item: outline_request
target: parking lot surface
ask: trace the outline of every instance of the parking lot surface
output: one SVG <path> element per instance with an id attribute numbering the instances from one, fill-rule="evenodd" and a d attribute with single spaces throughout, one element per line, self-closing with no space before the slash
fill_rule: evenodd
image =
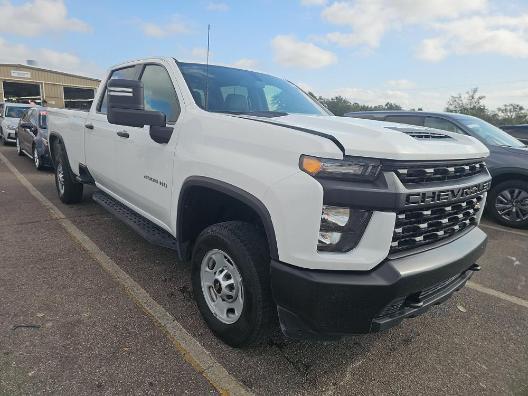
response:
<path id="1" fill-rule="evenodd" d="M 444 304 L 433 308 L 423 316 L 405 321 L 399 326 L 383 333 L 350 337 L 337 342 L 301 342 L 284 339 L 278 332 L 267 345 L 237 351 L 217 341 L 203 322 L 192 298 L 189 264 L 177 262 L 172 251 L 151 245 L 91 201 L 92 188 L 86 188 L 83 204 L 65 207 L 58 200 L 51 171 L 37 172 L 28 158 L 17 156 L 13 147 L 1 147 L 0 151 L 30 183 L 173 317 L 240 383 L 255 394 L 455 394 L 528 395 L 528 306 L 523 305 L 528 299 L 528 231 L 508 230 L 486 221 L 483 228 L 491 238 L 487 252 L 480 262 L 483 268 L 471 281 L 493 292 L 484 293 L 473 288 L 465 288 Z M 0 394 L 52 393 L 57 394 L 131 393 L 174 394 L 210 394 L 219 391 L 189 362 L 163 329 L 138 307 L 124 290 L 65 230 L 4 164 L 0 163 Z"/>

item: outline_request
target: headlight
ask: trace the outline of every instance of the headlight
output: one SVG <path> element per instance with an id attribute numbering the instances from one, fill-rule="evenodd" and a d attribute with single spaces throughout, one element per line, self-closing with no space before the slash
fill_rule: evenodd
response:
<path id="1" fill-rule="evenodd" d="M 335 252 L 347 252 L 355 248 L 359 242 L 370 220 L 372 212 L 342 207 L 329 206 L 325 205 L 322 209 L 320 228 L 318 243 L 318 251 Z"/>
<path id="2" fill-rule="evenodd" d="M 7 129 L 11 130 L 15 130 L 16 129 L 16 125 L 7 125 Z"/>
<path id="3" fill-rule="evenodd" d="M 300 169 L 315 177 L 341 179 L 348 179 L 362 181 L 372 181 L 378 176 L 381 166 L 380 160 L 358 157 L 346 157 L 342 160 L 330 159 L 325 159 L 303 155 L 300 158 Z"/>

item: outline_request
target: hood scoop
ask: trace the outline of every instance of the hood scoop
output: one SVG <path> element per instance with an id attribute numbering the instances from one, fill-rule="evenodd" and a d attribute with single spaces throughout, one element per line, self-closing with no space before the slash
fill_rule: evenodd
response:
<path id="1" fill-rule="evenodd" d="M 439 132 L 435 132 L 427 129 L 414 128 L 406 127 L 385 127 L 385 128 L 394 130 L 405 134 L 419 140 L 427 140 L 448 139 L 452 139 L 452 137 L 448 135 Z"/>

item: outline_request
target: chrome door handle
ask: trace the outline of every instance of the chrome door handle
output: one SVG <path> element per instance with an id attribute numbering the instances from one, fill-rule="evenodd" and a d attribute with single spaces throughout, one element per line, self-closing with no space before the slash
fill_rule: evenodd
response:
<path id="1" fill-rule="evenodd" d="M 118 130 L 117 135 L 123 138 L 129 138 L 129 136 L 130 136 L 128 132 L 124 131 L 119 131 Z"/>

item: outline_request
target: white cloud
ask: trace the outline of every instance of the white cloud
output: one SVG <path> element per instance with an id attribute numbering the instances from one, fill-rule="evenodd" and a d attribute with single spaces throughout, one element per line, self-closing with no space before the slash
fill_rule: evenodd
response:
<path id="1" fill-rule="evenodd" d="M 238 68 L 245 69 L 254 70 L 257 68 L 258 64 L 257 60 L 247 58 L 243 58 L 234 62 L 231 66 Z"/>
<path id="2" fill-rule="evenodd" d="M 0 32 L 2 32 L 24 36 L 35 36 L 52 32 L 71 31 L 82 32 L 86 32 L 90 30 L 89 25 L 82 21 L 68 16 L 68 11 L 63 0 L 34 0 L 15 5 L 9 0 L 0 1 Z"/>
<path id="3" fill-rule="evenodd" d="M 484 53 L 501 55 L 519 58 L 528 58 L 528 13 L 516 17 L 496 16 L 477 16 L 446 22 L 434 24 L 433 29 L 438 30 L 438 36 L 423 40 L 416 53 L 417 57 L 424 60 L 434 62 L 441 60 L 451 53 L 459 55 Z"/>
<path id="4" fill-rule="evenodd" d="M 321 6 L 326 4 L 327 2 L 327 0 L 301 0 L 301 5 L 306 6 Z"/>
<path id="5" fill-rule="evenodd" d="M 188 33 L 191 30 L 188 26 L 179 16 L 175 15 L 171 19 L 168 23 L 163 24 L 156 22 L 142 22 L 140 26 L 146 36 L 157 38 L 162 38 L 173 35 Z"/>
<path id="6" fill-rule="evenodd" d="M 191 51 L 191 57 L 196 60 L 200 62 L 204 62 L 205 63 L 207 59 L 207 48 L 193 48 Z"/>
<path id="7" fill-rule="evenodd" d="M 311 69 L 321 68 L 337 62 L 337 58 L 335 54 L 329 51 L 323 49 L 311 43 L 299 41 L 295 37 L 288 35 L 277 35 L 272 41 L 272 46 L 276 62 L 284 66 Z"/>
<path id="8" fill-rule="evenodd" d="M 32 59 L 37 60 L 38 66 L 55 70 L 90 76 L 101 77 L 104 72 L 100 67 L 89 61 L 80 58 L 76 55 L 69 53 L 56 51 L 45 48 L 35 48 L 20 44 L 12 44 L 0 37 L 0 62 L 5 63 L 19 63 L 24 64 L 27 59 Z"/>
<path id="9" fill-rule="evenodd" d="M 415 85 L 413 82 L 406 79 L 400 79 L 396 80 L 389 80 L 385 83 L 390 87 L 396 89 L 411 89 L 415 87 Z"/>
<path id="10" fill-rule="evenodd" d="M 346 27 L 351 30 L 347 32 L 332 32 L 323 37 L 328 41 L 343 46 L 365 45 L 374 48 L 378 46 L 385 34 L 389 31 L 399 29 L 406 25 L 426 25 L 432 22 L 444 19 L 455 18 L 470 13 L 484 12 L 487 8 L 487 0 L 429 0 L 425 1 L 405 0 L 358 0 L 354 2 L 348 1 L 337 1 L 325 8 L 322 13 L 323 19 L 332 24 Z"/>
<path id="11" fill-rule="evenodd" d="M 208 11 L 217 12 L 225 12 L 229 10 L 229 5 L 225 3 L 217 2 L 209 2 L 206 8 Z"/>

